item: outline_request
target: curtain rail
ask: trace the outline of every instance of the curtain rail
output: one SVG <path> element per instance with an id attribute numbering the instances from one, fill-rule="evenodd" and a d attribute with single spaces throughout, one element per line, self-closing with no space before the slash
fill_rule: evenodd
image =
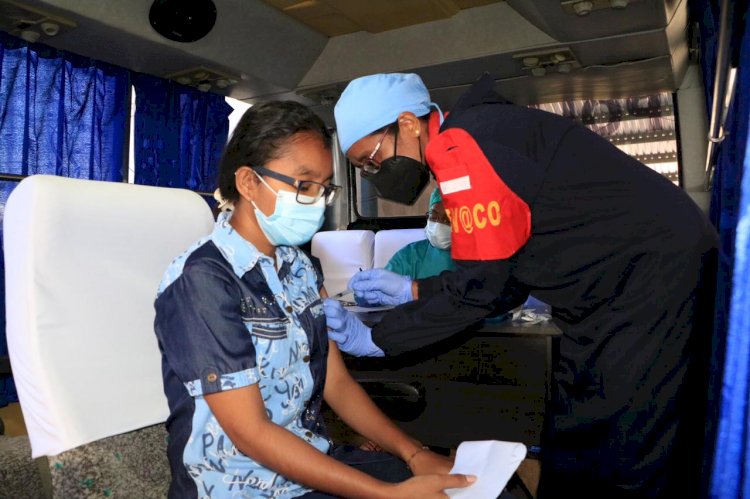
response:
<path id="1" fill-rule="evenodd" d="M 727 85 L 728 81 L 733 87 L 734 78 L 729 78 L 729 59 L 731 28 L 731 20 L 730 16 L 731 8 L 729 0 L 722 0 L 720 8 L 720 21 L 716 60 L 711 113 L 708 137 L 708 145 L 705 169 L 705 178 L 704 187 L 706 191 L 711 190 L 718 149 L 717 145 L 725 139 L 724 128 L 726 116 L 726 111 L 730 105 L 733 92 L 733 88 L 729 89 Z"/>
<path id="2" fill-rule="evenodd" d="M 27 175 L 23 175 L 4 173 L 0 173 L 0 181 L 14 181 L 19 182 L 25 178 L 27 177 Z"/>

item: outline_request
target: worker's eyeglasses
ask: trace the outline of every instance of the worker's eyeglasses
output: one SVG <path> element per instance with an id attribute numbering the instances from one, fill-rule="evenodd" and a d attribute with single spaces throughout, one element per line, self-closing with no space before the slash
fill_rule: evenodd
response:
<path id="1" fill-rule="evenodd" d="M 380 163 L 375 160 L 374 157 L 378 152 L 382 145 L 382 144 L 390 129 L 390 124 L 385 130 L 383 134 L 370 155 L 363 160 L 360 166 L 365 173 L 372 174 L 378 173 L 380 169 Z"/>
<path id="2" fill-rule="evenodd" d="M 427 219 L 430 221 L 447 225 L 451 225 L 450 220 L 445 212 L 441 213 L 433 210 L 429 210 L 426 214 Z"/>
<path id="3" fill-rule="evenodd" d="M 325 205 L 331 205 L 335 199 L 337 194 L 341 190 L 340 186 L 332 184 L 326 185 L 318 182 L 306 180 L 299 180 L 279 173 L 264 167 L 252 167 L 258 174 L 276 179 L 289 185 L 296 187 L 296 201 L 301 204 L 307 205 L 313 204 L 322 198 L 325 199 Z"/>

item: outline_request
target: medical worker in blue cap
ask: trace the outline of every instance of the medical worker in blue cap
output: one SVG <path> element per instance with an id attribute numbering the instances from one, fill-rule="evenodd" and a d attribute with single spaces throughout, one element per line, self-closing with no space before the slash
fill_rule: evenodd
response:
<path id="1" fill-rule="evenodd" d="M 334 111 L 342 151 L 373 185 L 380 197 L 412 204 L 434 174 L 451 224 L 451 253 L 458 270 L 416 280 L 380 269 L 358 273 L 349 284 L 360 300 L 398 305 L 371 329 L 333 302 L 325 302 L 330 337 L 345 351 L 358 355 L 399 355 L 459 333 L 489 315 L 500 314 L 524 302 L 529 294 L 551 306 L 553 319 L 563 332 L 553 369 L 553 382 L 545 416 L 539 497 L 694 497 L 700 495 L 711 325 L 714 296 L 717 235 L 706 217 L 684 191 L 581 125 L 566 118 L 508 103 L 493 92 L 493 80 L 486 74 L 462 96 L 445 117 L 416 74 L 377 74 L 356 79 L 346 87 Z"/>
<path id="2" fill-rule="evenodd" d="M 386 270 L 415 279 L 421 279 L 437 275 L 447 270 L 456 270 L 450 254 L 451 234 L 450 222 L 447 218 L 439 189 L 435 188 L 430 197 L 425 232 L 426 239 L 410 243 L 395 253 L 385 266 Z"/>

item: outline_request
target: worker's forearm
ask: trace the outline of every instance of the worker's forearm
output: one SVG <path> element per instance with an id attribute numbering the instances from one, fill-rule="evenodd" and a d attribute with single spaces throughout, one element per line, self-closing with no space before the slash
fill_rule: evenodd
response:
<path id="1" fill-rule="evenodd" d="M 388 356 L 399 355 L 445 339 L 466 329 L 494 312 L 498 312 L 509 295 L 514 303 L 517 293 L 515 289 L 516 282 L 512 277 L 510 264 L 504 261 L 475 261 L 469 262 L 457 262 L 458 271 L 444 272 L 439 275 L 417 281 L 417 299 L 401 305 L 383 315 L 380 321 L 372 327 L 371 336 L 373 342 Z"/>

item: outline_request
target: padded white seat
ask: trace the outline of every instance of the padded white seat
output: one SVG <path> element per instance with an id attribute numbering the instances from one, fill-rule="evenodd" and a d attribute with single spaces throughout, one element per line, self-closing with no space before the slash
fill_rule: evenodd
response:
<path id="1" fill-rule="evenodd" d="M 373 253 L 375 234 L 369 230 L 344 230 L 340 231 L 324 231 L 316 233 L 312 240 L 311 247 L 311 253 L 320 260 L 324 277 L 324 285 L 329 295 L 333 295 L 346 289 L 348 281 L 356 272 L 373 268 Z"/>
<path id="2" fill-rule="evenodd" d="M 212 229 L 213 218 L 209 207 L 197 194 L 182 190 L 34 175 L 22 181 L 10 195 L 5 211 L 4 230 L 5 239 L 7 334 L 12 368 L 34 457 L 54 455 L 97 440 L 163 422 L 169 414 L 161 376 L 161 359 L 153 327 L 155 294 L 161 277 L 171 260 Z"/>
<path id="3" fill-rule="evenodd" d="M 424 229 L 420 228 L 416 229 L 394 229 L 378 231 L 375 236 L 374 253 L 373 264 L 374 268 L 381 268 L 385 266 L 394 254 L 407 245 L 413 242 L 425 239 L 425 234 Z"/>

